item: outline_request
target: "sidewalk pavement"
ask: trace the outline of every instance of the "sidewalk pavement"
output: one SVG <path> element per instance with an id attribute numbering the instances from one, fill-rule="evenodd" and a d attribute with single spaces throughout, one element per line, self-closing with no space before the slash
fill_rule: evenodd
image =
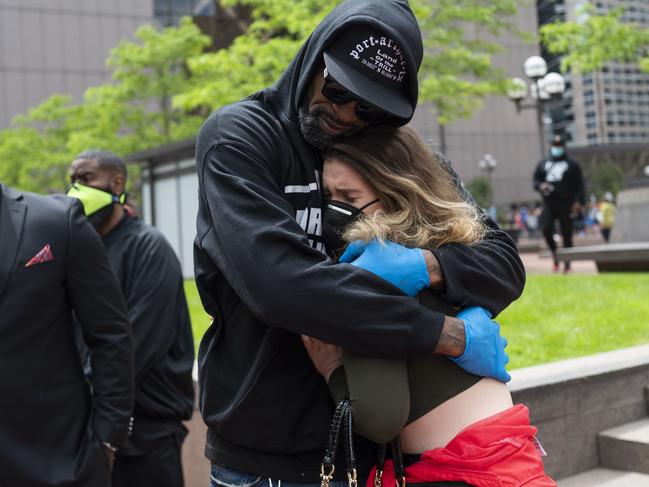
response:
<path id="1" fill-rule="evenodd" d="M 521 238 L 518 243 L 520 255 L 526 270 L 527 274 L 553 274 L 553 269 L 552 260 L 546 245 L 543 239 L 537 238 L 538 239 Z M 571 274 L 598 274 L 596 265 L 594 261 L 573 261 L 571 264 Z M 580 235 L 578 234 L 574 236 L 574 246 L 602 244 L 603 241 L 600 235 Z M 561 274 L 563 270 L 563 263 L 560 270 L 557 274 Z M 562 244 L 559 240 L 558 244 L 560 248 Z"/>
<path id="2" fill-rule="evenodd" d="M 539 252 L 528 252 L 520 254 L 523 263 L 528 274 L 553 274 L 553 268 L 551 256 L 541 257 Z M 585 261 L 581 260 L 571 262 L 571 274 L 596 274 L 598 273 L 595 261 Z M 563 264 L 559 273 L 556 274 L 561 274 L 563 270 Z"/>

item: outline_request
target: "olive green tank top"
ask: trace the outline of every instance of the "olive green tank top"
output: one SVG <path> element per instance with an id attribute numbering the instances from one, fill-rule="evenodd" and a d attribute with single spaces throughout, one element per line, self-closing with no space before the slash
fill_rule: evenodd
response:
<path id="1" fill-rule="evenodd" d="M 471 387 L 483 378 L 465 371 L 445 356 L 437 354 L 428 354 L 408 358 L 408 376 L 410 388 L 410 412 L 408 423 L 412 422 L 446 401 Z M 450 316 L 455 316 L 459 310 L 450 306 L 437 295 L 427 290 L 417 295 L 420 303 L 432 310 L 441 312 Z"/>
<path id="2" fill-rule="evenodd" d="M 483 378 L 466 372 L 445 356 L 431 353 L 407 358 L 407 377 L 410 394 L 410 408 L 407 424 L 413 422 L 449 399 L 468 389 Z M 361 374 L 364 380 L 355 382 L 361 383 L 363 387 L 381 389 L 386 375 L 377 370 L 375 374 L 370 371 L 345 370 L 342 366 L 332 373 L 329 382 L 329 389 L 336 403 L 349 393 L 346 374 Z M 440 312 L 453 317 L 459 310 L 450 306 L 437 295 L 426 289 L 417 296 L 421 304 L 432 310 Z M 390 360 L 385 360 L 381 367 L 390 366 Z M 354 391 L 355 396 L 362 395 L 364 391 Z M 387 396 L 386 401 L 392 400 Z M 393 398 L 395 402 L 399 398 Z"/>

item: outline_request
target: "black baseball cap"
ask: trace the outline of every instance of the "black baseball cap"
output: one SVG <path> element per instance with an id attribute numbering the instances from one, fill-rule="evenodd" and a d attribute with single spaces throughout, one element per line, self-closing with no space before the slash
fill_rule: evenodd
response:
<path id="1" fill-rule="evenodd" d="M 359 98 L 383 110 L 394 117 L 408 119 L 413 115 L 413 107 L 406 94 L 407 61 L 401 46 L 391 37 L 375 29 L 362 25 L 351 25 L 340 34 L 324 52 L 324 60 L 328 72 L 339 84 Z"/>
<path id="2" fill-rule="evenodd" d="M 555 134 L 553 137 L 552 142 L 552 146 L 563 147 L 565 147 L 566 144 L 565 137 L 560 134 Z"/>

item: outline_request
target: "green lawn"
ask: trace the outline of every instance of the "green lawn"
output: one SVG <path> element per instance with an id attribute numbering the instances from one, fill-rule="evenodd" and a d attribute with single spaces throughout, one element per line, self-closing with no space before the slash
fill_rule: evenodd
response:
<path id="1" fill-rule="evenodd" d="M 498 317 L 509 343 L 508 352 L 511 358 L 510 369 L 649 343 L 649 273 L 630 274 L 570 275 L 529 275 L 523 296 Z M 193 281 L 186 281 L 185 286 L 191 314 L 197 349 L 201 337 L 209 325 L 209 319 L 203 310 Z"/>
<path id="2" fill-rule="evenodd" d="M 509 342 L 508 352 L 511 358 L 511 369 L 649 343 L 649 273 L 607 274 L 596 275 L 529 275 L 523 296 L 500 315 L 498 319 Z"/>
<path id="3" fill-rule="evenodd" d="M 194 280 L 189 279 L 185 281 L 185 292 L 191 317 L 195 346 L 195 353 L 198 354 L 198 346 L 203 335 L 209 326 L 211 320 L 203 308 Z"/>

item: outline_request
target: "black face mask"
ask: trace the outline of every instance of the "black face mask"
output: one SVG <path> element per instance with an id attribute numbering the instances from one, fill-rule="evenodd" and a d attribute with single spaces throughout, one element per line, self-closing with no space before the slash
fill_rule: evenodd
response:
<path id="1" fill-rule="evenodd" d="M 324 204 L 323 219 L 323 238 L 329 250 L 335 258 L 338 258 L 342 253 L 347 243 L 342 237 L 347 227 L 359 219 L 362 214 L 364 209 L 380 200 L 376 199 L 359 208 L 344 202 L 332 200 L 325 200 Z"/>
<path id="2" fill-rule="evenodd" d="M 115 203 L 111 203 L 111 204 L 103 208 L 92 214 L 87 217 L 90 224 L 98 231 L 102 226 L 112 215 Z"/>

